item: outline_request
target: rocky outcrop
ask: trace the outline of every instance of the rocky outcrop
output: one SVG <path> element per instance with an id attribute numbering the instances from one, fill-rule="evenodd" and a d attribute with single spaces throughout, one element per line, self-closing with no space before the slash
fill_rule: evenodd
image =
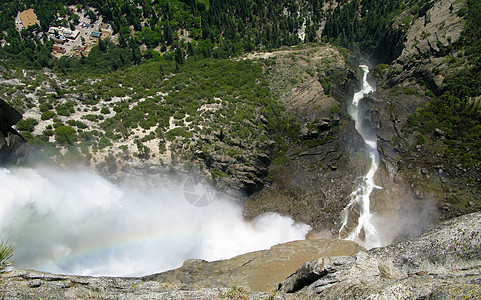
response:
<path id="1" fill-rule="evenodd" d="M 279 285 L 279 290 L 289 293 L 301 290 L 297 295 L 311 298 L 328 299 L 444 299 L 477 298 L 481 297 L 481 218 L 481 213 L 474 213 L 444 222 L 431 229 L 418 238 L 365 252 L 360 252 L 354 257 L 344 257 L 322 258 L 305 264 L 297 271 Z"/>
<path id="2" fill-rule="evenodd" d="M 13 127 L 16 124 L 22 119 L 22 115 L 6 102 L 2 99 L 0 99 L 0 165 L 12 164 L 16 164 L 26 155 L 28 146 L 26 145 L 25 141 Z"/>
<path id="3" fill-rule="evenodd" d="M 420 7 L 414 7 L 403 12 L 394 20 L 380 38 L 376 47 L 371 55 L 370 60 L 374 65 L 383 64 L 400 63 L 405 71 L 407 66 L 422 58 L 426 58 L 429 56 L 444 56 L 450 45 L 458 40 L 463 29 L 462 17 L 456 13 L 465 5 L 462 2 L 453 0 L 430 0 L 422 2 Z"/>
<path id="4" fill-rule="evenodd" d="M 335 230 L 338 226 L 339 217 L 341 212 L 349 200 L 349 196 L 353 189 L 356 178 L 365 173 L 368 167 L 368 160 L 362 154 L 363 141 L 355 130 L 352 123 L 346 122 L 338 127 L 339 132 L 335 134 L 329 134 L 329 138 L 320 144 L 309 147 L 304 146 L 294 147 L 288 150 L 284 161 L 280 164 L 272 165 L 269 172 L 271 184 L 261 192 L 250 197 L 245 204 L 245 215 L 250 218 L 267 211 L 272 211 L 291 216 L 297 221 L 309 224 L 319 231 L 327 232 L 327 236 L 336 235 Z M 301 137 L 306 138 L 325 134 L 316 126 Z"/>
<path id="5" fill-rule="evenodd" d="M 291 242 L 274 246 L 268 250 L 253 252 L 238 256 L 231 259 L 212 262 L 200 260 L 188 260 L 178 269 L 144 277 L 143 280 L 148 281 L 152 280 L 160 282 L 173 284 L 183 289 L 218 288 L 227 288 L 233 286 L 241 286 L 253 291 L 262 291 L 266 292 L 275 290 L 279 282 L 283 280 L 305 262 L 316 258 L 342 255 L 351 256 L 364 248 L 353 242 L 328 239 L 326 240 L 307 240 Z"/>
<path id="6" fill-rule="evenodd" d="M 264 186 L 266 177 L 271 160 L 269 154 L 273 151 L 274 141 L 267 139 L 268 140 L 258 142 L 256 146 L 250 145 L 244 141 L 237 137 L 232 139 L 225 137 L 222 130 L 218 130 L 209 135 L 205 135 L 201 136 L 201 142 L 198 143 L 194 152 L 194 159 L 207 170 L 211 172 L 213 180 L 216 186 L 231 195 L 237 198 L 241 198 L 252 194 L 261 190 Z M 206 144 L 212 144 L 217 149 L 223 149 L 220 151 L 205 150 L 202 146 Z M 263 119 L 267 122 L 261 114 Z"/>
<path id="7" fill-rule="evenodd" d="M 29 270 L 17 270 L 1 275 L 0 288 L 0 296 L 3 299 L 220 299 L 229 293 L 229 289 L 181 290 L 170 284 L 164 284 L 152 281 L 146 282 L 139 279 L 115 278 L 101 277 L 71 276 L 54 274 Z M 262 292 L 256 295 L 262 298 Z"/>
<path id="8" fill-rule="evenodd" d="M 267 178 L 269 182 L 263 190 L 249 197 L 245 205 L 245 217 L 252 218 L 267 211 L 272 211 L 291 216 L 297 221 L 309 224 L 326 236 L 335 236 L 341 211 L 349 201 L 349 194 L 353 191 L 355 179 L 365 173 L 369 162 L 361 154 L 364 142 L 354 128 L 354 123 L 345 112 L 348 103 L 358 82 L 356 72 L 351 63 L 334 48 L 327 46 L 297 52 L 287 52 L 285 56 L 278 56 L 271 68 L 266 71 L 270 74 L 270 83 L 273 91 L 281 90 L 281 99 L 289 110 L 295 117 L 301 128 L 287 143 L 289 148 L 274 159 L 269 169 Z M 301 81 L 288 91 L 280 89 L 294 79 Z M 291 58 L 296 53 L 299 57 Z M 308 69 L 317 66 L 313 71 Z"/>
<path id="9" fill-rule="evenodd" d="M 0 298 L 13 299 L 25 299 L 29 298 L 44 299 L 79 299 L 83 298 L 110 299 L 229 299 L 237 296 L 241 299 L 253 298 L 258 299 L 270 299 L 278 284 L 305 262 L 322 257 L 341 256 L 351 256 L 364 249 L 354 242 L 334 240 L 304 240 L 277 245 L 268 250 L 253 252 L 238 256 L 228 260 L 209 262 L 201 260 L 188 260 L 178 269 L 141 278 L 125 278 L 74 276 L 60 275 L 42 272 L 26 270 L 18 270 L 7 272 L 0 276 Z M 283 295 L 279 295 L 277 299 L 284 299 Z"/>

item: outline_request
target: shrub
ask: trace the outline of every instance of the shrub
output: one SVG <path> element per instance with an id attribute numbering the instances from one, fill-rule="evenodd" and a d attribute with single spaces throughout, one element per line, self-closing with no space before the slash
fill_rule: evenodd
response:
<path id="1" fill-rule="evenodd" d="M 88 114 L 82 117 L 88 120 L 93 122 L 97 120 L 98 116 L 97 118 L 97 115 L 92 114 Z"/>
<path id="2" fill-rule="evenodd" d="M 55 138 L 58 144 L 63 145 L 71 145 L 77 142 L 78 138 L 75 129 L 69 126 L 60 126 L 55 129 Z"/>
<path id="3" fill-rule="evenodd" d="M 41 133 L 45 136 L 50 136 L 54 135 L 54 131 L 51 129 L 46 129 Z"/>
<path id="4" fill-rule="evenodd" d="M 47 111 L 42 112 L 41 117 L 42 120 L 47 120 L 53 118 L 55 116 L 55 112 L 47 110 Z"/>
<path id="5" fill-rule="evenodd" d="M 14 247 L 10 244 L 6 242 L 1 242 L 0 245 L 0 273 L 4 271 L 8 268 L 13 265 L 13 263 L 12 259 Z"/>
<path id="6" fill-rule="evenodd" d="M 53 108 L 51 104 L 49 103 L 43 103 L 39 105 L 39 109 L 41 112 L 45 112 Z"/>
<path id="7" fill-rule="evenodd" d="M 185 129 L 178 127 L 165 132 L 167 133 L 165 133 L 167 141 L 173 141 L 177 136 L 181 136 L 185 138 L 190 138 L 194 135 L 190 132 L 185 130 Z"/>
<path id="8" fill-rule="evenodd" d="M 34 130 L 35 125 L 39 124 L 38 123 L 35 119 L 31 118 L 27 118 L 27 119 L 19 121 L 16 126 L 19 131 L 33 132 Z"/>
<path id="9" fill-rule="evenodd" d="M 101 137 L 98 143 L 98 148 L 101 149 L 105 148 L 109 146 L 113 146 L 112 145 L 111 141 L 107 138 L 105 137 Z"/>

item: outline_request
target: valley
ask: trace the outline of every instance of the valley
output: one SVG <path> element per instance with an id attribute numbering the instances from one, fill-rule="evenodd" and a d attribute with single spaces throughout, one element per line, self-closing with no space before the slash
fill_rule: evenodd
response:
<path id="1" fill-rule="evenodd" d="M 163 297 L 224 298 L 329 299 L 341 294 L 348 299 L 366 298 L 431 297 L 438 299 L 479 296 L 479 249 L 471 246 L 478 242 L 479 212 L 481 208 L 481 126 L 479 36 L 481 5 L 472 0 L 336 1 L 241 1 L 237 3 L 214 1 L 139 1 L 73 4 L 64 0 L 50 8 L 34 0 L 39 23 L 22 30 L 11 28 L 10 17 L 20 8 L 2 4 L 3 32 L 0 38 L 0 154 L 2 185 L 0 238 L 18 245 L 13 253 L 22 268 L 29 268 L 27 256 L 41 261 L 29 252 L 34 248 L 45 255 L 48 268 L 35 271 L 17 270 L 1 273 L 0 295 L 40 295 L 47 298 L 77 297 Z M 87 56 L 52 58 L 52 42 L 37 35 L 50 26 L 72 25 L 74 12 L 95 9 L 116 37 L 100 39 Z M 112 244 L 122 244 L 135 233 L 141 233 L 140 242 L 76 256 L 88 246 L 112 238 Z M 35 227 L 45 231 L 56 226 L 65 228 L 48 237 L 45 248 L 36 249 Z M 112 269 L 104 273 L 98 261 L 112 261 Z M 133 278 L 83 277 L 77 275 L 137 276 Z M 175 264 L 149 264 L 149 260 L 173 260 Z M 447 283 L 443 282 L 446 267 L 454 271 Z M 48 282 L 57 281 L 66 286 L 59 290 Z M 177 246 L 159 256 L 168 243 Z M 456 260 L 456 251 L 465 255 L 466 261 Z M 86 232 L 74 220 L 92 227 Z M 431 280 L 428 287 L 419 286 L 422 280 Z M 112 290 L 121 285 L 125 295 Z M 62 211 L 62 204 L 75 209 Z"/>

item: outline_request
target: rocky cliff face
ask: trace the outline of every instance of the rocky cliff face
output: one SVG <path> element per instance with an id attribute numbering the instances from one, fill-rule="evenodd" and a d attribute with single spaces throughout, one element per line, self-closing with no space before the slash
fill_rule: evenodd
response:
<path id="1" fill-rule="evenodd" d="M 355 131 L 353 122 L 346 113 L 348 102 L 358 81 L 354 65 L 333 47 L 321 47 L 297 51 L 291 51 L 277 54 L 276 63 L 266 70 L 270 75 L 271 88 L 274 92 L 278 91 L 287 108 L 294 116 L 301 127 L 297 136 L 293 137 L 289 144 L 289 148 L 273 161 L 269 168 L 267 179 L 268 183 L 262 191 L 249 197 L 245 205 L 245 215 L 251 218 L 267 211 L 272 211 L 291 216 L 297 221 L 309 224 L 326 236 L 336 235 L 340 213 L 347 203 L 357 178 L 366 172 L 369 162 L 360 153 L 363 146 L 362 138 Z M 288 80 L 296 80 L 296 84 L 289 90 L 280 89 Z"/>
<path id="2" fill-rule="evenodd" d="M 6 102 L 2 99 L 0 99 L 0 165 L 15 164 L 24 158 L 28 151 L 25 141 L 12 126 L 22 119 L 22 115 Z"/>
<path id="3" fill-rule="evenodd" d="M 363 101 L 371 126 L 376 130 L 378 138 L 378 149 L 381 157 L 381 167 L 376 175 L 376 184 L 384 188 L 375 190 L 371 196 L 374 212 L 389 219 L 402 220 L 404 216 L 420 211 L 423 216 L 414 219 L 425 219 L 434 222 L 440 218 L 443 219 L 479 210 L 479 192 L 474 188 L 470 188 L 468 180 L 463 179 L 471 170 L 455 169 L 448 172 L 445 160 L 433 144 L 419 142 L 420 133 L 406 128 L 408 117 L 445 90 L 443 79 L 454 72 L 461 66 L 449 62 L 449 59 L 461 55 L 453 46 L 460 38 L 463 28 L 464 21 L 458 12 L 465 4 L 452 0 L 425 1 L 419 11 L 407 10 L 394 20 L 389 30 L 385 32 L 371 58 L 372 63 L 378 64 L 372 73 L 372 80 L 376 81 L 377 90 Z M 441 131 L 433 129 L 431 135 L 435 141 L 444 138 Z M 402 210 L 411 211 L 407 213 Z"/>

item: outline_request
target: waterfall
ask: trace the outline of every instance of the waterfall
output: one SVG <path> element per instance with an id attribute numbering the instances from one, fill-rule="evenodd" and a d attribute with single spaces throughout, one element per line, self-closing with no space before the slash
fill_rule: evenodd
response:
<path id="1" fill-rule="evenodd" d="M 369 68 L 363 64 L 360 67 L 363 73 L 362 85 L 360 91 L 356 92 L 348 109 L 349 113 L 355 122 L 355 127 L 364 140 L 366 146 L 366 150 L 371 160 L 370 168 L 357 187 L 350 195 L 351 201 L 345 208 L 342 213 L 342 223 L 338 237 L 359 242 L 367 248 L 377 247 L 381 245 L 377 231 L 372 221 L 373 214 L 370 209 L 370 194 L 376 188 L 380 188 L 374 184 L 374 176 L 378 168 L 379 162 L 379 154 L 377 150 L 377 136 L 370 133 L 369 128 L 363 126 L 362 119 L 362 112 L 359 108 L 359 104 L 366 94 L 368 94 L 374 90 L 367 81 L 367 76 L 369 72 Z M 348 228 L 349 223 L 357 225 L 352 229 Z M 359 215 L 358 220 L 354 220 L 357 213 Z"/>
<path id="2" fill-rule="evenodd" d="M 64 169 L 40 166 L 33 168 L 0 168 L 0 241 L 7 241 L 15 245 L 14 258 L 16 267 L 66 274 L 106 276 L 141 276 L 180 267 L 186 259 L 204 259 L 209 261 L 230 258 L 240 254 L 269 248 L 274 245 L 284 242 L 303 239 L 310 229 L 307 225 L 294 222 L 291 218 L 272 213 L 264 214 L 251 221 L 245 221 L 239 204 L 219 197 L 209 205 L 200 207 L 190 204 L 181 185 L 157 181 L 146 183 L 144 178 L 132 184 L 115 184 L 87 169 Z"/>

